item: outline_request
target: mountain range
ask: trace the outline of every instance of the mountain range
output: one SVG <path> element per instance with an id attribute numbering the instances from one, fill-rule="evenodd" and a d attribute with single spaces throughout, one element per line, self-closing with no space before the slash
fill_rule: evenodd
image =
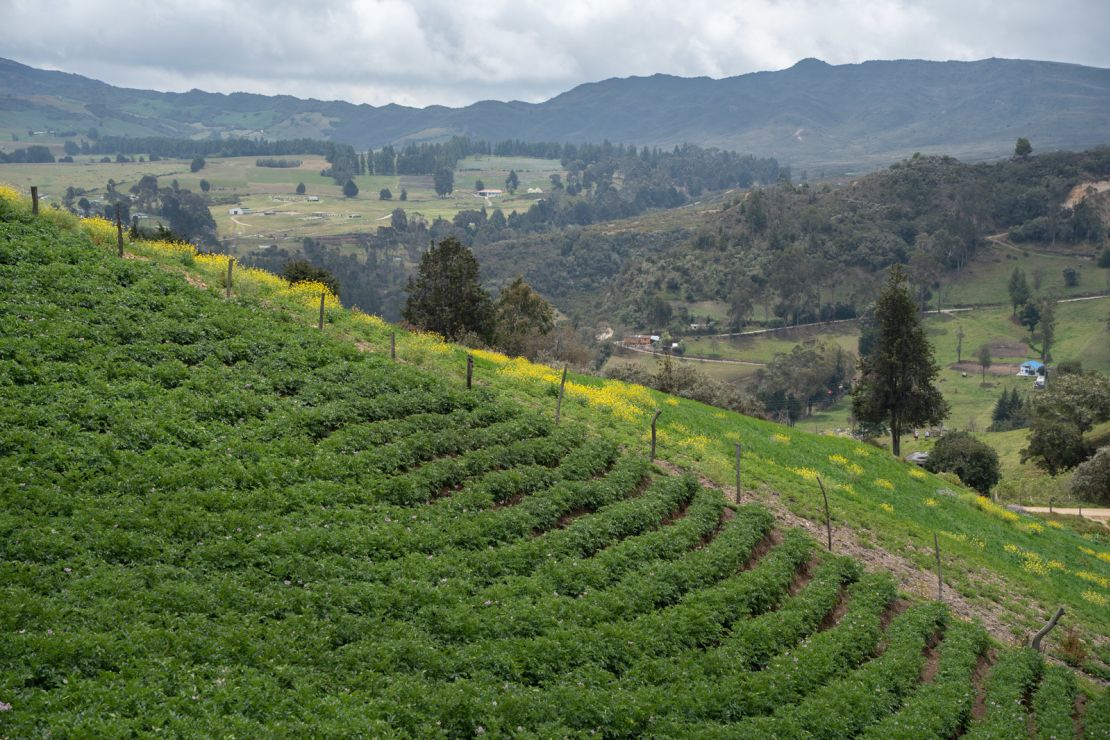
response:
<path id="1" fill-rule="evenodd" d="M 819 175 L 878 168 L 916 152 L 949 154 L 963 159 L 982 160 L 1008 156 L 1020 135 L 1030 139 L 1037 151 L 1083 148 L 1110 142 L 1110 69 L 1041 61 L 990 59 L 969 62 L 898 60 L 835 65 L 808 58 L 787 69 L 716 79 L 659 75 L 611 79 L 584 84 L 541 103 L 482 101 L 462 108 L 381 106 L 243 93 L 173 93 L 120 88 L 75 74 L 38 69 L 0 58 L 0 130 L 43 128 L 84 132 L 94 126 L 104 133 L 139 136 L 244 136 L 329 138 L 363 148 L 465 135 L 480 139 L 574 142 L 609 141 L 667 147 L 689 142 L 778 158 L 780 162 Z"/>

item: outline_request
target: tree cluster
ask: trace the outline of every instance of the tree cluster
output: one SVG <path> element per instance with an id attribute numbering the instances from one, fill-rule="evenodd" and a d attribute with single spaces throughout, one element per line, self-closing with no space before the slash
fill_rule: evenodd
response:
<path id="1" fill-rule="evenodd" d="M 1092 371 L 1056 373 L 1049 381 L 1045 389 L 1037 393 L 1032 400 L 1029 444 L 1021 453 L 1022 462 L 1030 461 L 1053 475 L 1075 467 L 1091 456 L 1094 451 L 1090 442 L 1083 437 L 1094 425 L 1110 420 L 1110 378 L 1103 374 Z"/>
<path id="2" fill-rule="evenodd" d="M 996 432 L 1008 431 L 1027 427 L 1029 423 L 1029 418 L 1026 401 L 1016 389 L 1004 390 L 992 411 L 992 422 L 987 431 Z"/>

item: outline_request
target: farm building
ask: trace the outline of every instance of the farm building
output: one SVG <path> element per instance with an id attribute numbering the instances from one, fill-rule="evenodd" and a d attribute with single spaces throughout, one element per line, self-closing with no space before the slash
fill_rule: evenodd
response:
<path id="1" fill-rule="evenodd" d="M 476 193 L 477 196 L 482 197 L 498 197 L 504 194 L 501 189 L 487 188 L 486 189 L 478 190 Z"/>
<path id="2" fill-rule="evenodd" d="M 1021 364 L 1019 369 L 1018 376 L 1027 377 L 1031 377 L 1037 375 L 1042 375 L 1044 372 L 1044 365 L 1042 362 L 1035 360 L 1030 360 Z"/>

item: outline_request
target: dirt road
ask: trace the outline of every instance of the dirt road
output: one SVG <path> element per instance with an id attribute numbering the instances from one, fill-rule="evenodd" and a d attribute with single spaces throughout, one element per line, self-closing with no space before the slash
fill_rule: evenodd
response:
<path id="1" fill-rule="evenodd" d="M 1086 518 L 1106 524 L 1110 523 L 1110 508 L 1089 508 L 1085 507 L 1081 510 L 1077 508 L 1070 508 L 1052 507 L 1053 513 L 1065 515 L 1078 515 L 1082 510 L 1082 516 Z M 1049 507 L 1025 506 L 1020 507 L 1029 513 L 1049 513 Z"/>

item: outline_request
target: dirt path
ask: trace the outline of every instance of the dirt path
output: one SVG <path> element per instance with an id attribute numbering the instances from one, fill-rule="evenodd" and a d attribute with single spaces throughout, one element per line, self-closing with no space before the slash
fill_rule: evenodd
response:
<path id="1" fill-rule="evenodd" d="M 1070 508 L 1052 507 L 1052 513 L 1064 515 L 1081 516 L 1110 526 L 1110 508 Z M 1030 513 L 1045 514 L 1050 513 L 1049 507 L 1031 506 L 1022 506 L 1021 508 Z"/>
<path id="2" fill-rule="evenodd" d="M 752 361 L 716 359 L 686 354 L 684 355 L 672 355 L 672 359 L 679 360 L 724 364 L 761 367 L 765 367 L 767 363 Z M 625 350 L 646 354 L 657 355 L 664 355 L 656 350 L 643 349 L 624 345 L 618 341 L 615 344 Z"/>

